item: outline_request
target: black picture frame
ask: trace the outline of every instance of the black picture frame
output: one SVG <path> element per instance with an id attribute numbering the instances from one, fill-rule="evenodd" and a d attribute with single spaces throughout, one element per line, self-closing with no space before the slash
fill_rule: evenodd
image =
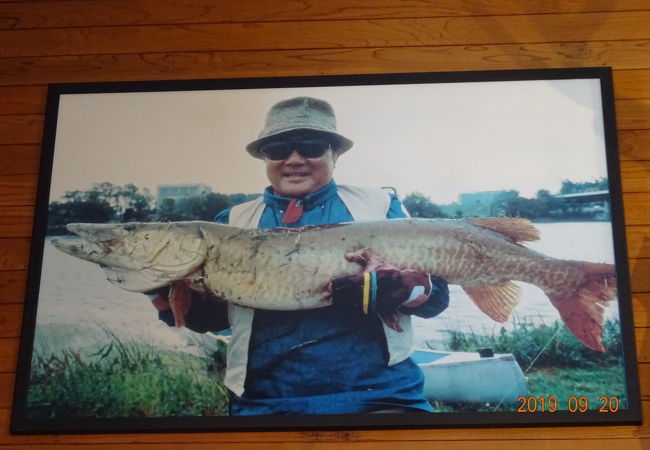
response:
<path id="1" fill-rule="evenodd" d="M 611 68 L 590 68 L 389 74 L 266 78 L 55 84 L 49 86 L 24 315 L 10 432 L 18 434 L 274 430 L 479 427 L 586 425 L 613 425 L 641 423 L 641 410 L 625 235 Z M 593 156 L 592 166 L 603 167 L 609 208 L 601 222 L 612 226 L 603 239 L 612 249 L 618 284 L 618 302 L 613 302 L 614 314 L 619 322 L 621 384 L 626 399 L 613 392 L 602 392 L 603 402 L 582 412 L 579 403 L 582 392 L 574 392 L 575 402 L 564 393 L 557 411 L 549 411 L 548 397 L 554 394 L 522 396 L 511 410 L 459 409 L 453 412 L 366 414 L 238 416 L 97 417 L 73 416 L 49 418 L 31 416 L 28 404 L 39 323 L 49 287 L 43 281 L 48 267 L 44 257 L 48 236 L 49 205 L 65 191 L 90 188 L 82 175 L 75 186 L 56 160 L 66 151 L 62 146 L 82 142 L 71 154 L 86 162 L 81 153 L 96 151 L 87 146 L 88 142 L 106 140 L 108 135 L 124 135 L 127 122 L 115 116 L 132 116 L 130 99 L 139 96 L 146 107 L 128 133 L 150 126 L 163 136 L 165 126 L 156 123 L 144 112 L 183 102 L 186 95 L 195 98 L 213 93 L 218 104 L 219 94 L 228 93 L 228 99 L 241 107 L 243 121 L 247 111 L 255 111 L 254 133 L 261 129 L 263 116 L 276 99 L 297 95 L 327 96 L 331 89 L 336 99 L 348 97 L 348 103 L 332 102 L 339 119 L 339 130 L 345 135 L 357 127 L 366 129 L 354 136 L 355 148 L 364 146 L 362 137 L 394 132 L 378 154 L 389 155 L 392 148 L 412 141 L 400 136 L 416 118 L 400 115 L 410 109 L 403 95 L 413 95 L 410 108 L 420 121 L 423 96 L 432 102 L 426 122 L 441 121 L 470 135 L 484 121 L 493 138 L 507 148 L 489 163 L 507 167 L 523 151 L 520 145 L 525 136 L 508 139 L 518 116 L 535 125 L 535 139 L 546 135 L 548 147 L 570 139 L 576 148 L 591 145 L 580 140 L 585 133 L 593 132 L 598 145 L 585 153 Z M 368 117 L 374 119 L 384 96 L 383 115 L 387 121 L 368 125 L 362 121 L 346 127 L 343 119 L 359 112 L 344 112 L 347 105 L 368 103 Z M 442 163 L 452 153 L 435 149 L 427 156 L 420 156 L 420 166 L 429 166 L 432 179 L 436 177 L 436 166 L 454 172 L 453 166 Z M 202 115 L 207 111 L 227 112 L 216 105 L 214 110 L 202 103 L 199 107 L 182 105 L 204 129 L 222 118 Z M 554 108 L 557 100 L 581 118 L 559 126 L 554 117 L 571 117 Z M 489 181 L 483 191 L 522 189 L 504 180 L 499 190 Z M 549 150 L 549 166 L 566 164 L 558 152 Z M 231 167 L 236 179 L 248 178 L 247 166 Z M 110 176 L 119 174 L 110 166 L 95 182 L 114 181 Z M 116 101 L 107 114 L 94 116 L 105 100 Z M 177 100 L 148 106 L 148 100 L 170 95 Z M 74 171 L 81 174 L 94 171 L 83 161 Z M 73 98 L 86 102 L 75 110 L 66 103 Z M 361 158 L 351 170 L 369 172 Z M 454 161 L 469 166 L 472 153 Z M 140 169 L 143 173 L 161 171 L 152 164 Z M 374 149 L 360 149 L 368 162 Z M 101 150 L 124 141 L 97 144 Z M 251 105 L 251 93 L 264 99 Z M 108 130 L 99 138 L 91 133 L 98 129 Z M 489 141 L 481 151 L 484 155 L 495 143 Z M 389 103 L 389 97 L 400 97 L 400 105 Z M 528 97 L 538 99 L 540 104 L 525 104 Z M 239 147 L 242 161 L 252 159 Z M 213 141 L 210 136 L 197 139 L 202 144 Z M 247 129 L 245 136 L 251 141 L 257 137 Z M 421 171 L 413 169 L 414 178 L 423 179 Z M 616 409 L 606 404 L 616 397 Z M 213 148 L 205 147 L 202 151 L 211 156 Z M 119 160 L 123 154 L 117 151 L 111 158 Z M 579 179 L 574 182 L 592 182 L 595 178 Z M 589 105 L 579 103 L 585 98 L 592 99 Z M 517 161 L 510 171 L 521 170 Z M 478 138 L 469 138 L 469 143 L 478 144 Z M 501 168 L 492 178 L 501 178 Z M 453 144 L 452 134 L 444 142 Z M 181 148 L 175 158 L 183 159 Z M 481 157 L 479 165 L 490 160 Z M 151 322 L 157 321 L 152 309 Z M 116 121 L 105 120 L 112 114 Z M 539 184 L 538 189 L 552 189 Z M 493 167 L 482 167 L 488 173 Z"/>

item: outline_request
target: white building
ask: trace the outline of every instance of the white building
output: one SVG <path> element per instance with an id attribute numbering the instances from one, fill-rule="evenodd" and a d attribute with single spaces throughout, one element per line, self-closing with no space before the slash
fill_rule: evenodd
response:
<path id="1" fill-rule="evenodd" d="M 158 186 L 157 191 L 156 204 L 156 208 L 159 209 L 165 199 L 171 198 L 175 200 L 191 197 L 205 195 L 212 193 L 211 187 L 204 183 L 197 183 L 193 184 L 187 184 L 165 185 Z"/>

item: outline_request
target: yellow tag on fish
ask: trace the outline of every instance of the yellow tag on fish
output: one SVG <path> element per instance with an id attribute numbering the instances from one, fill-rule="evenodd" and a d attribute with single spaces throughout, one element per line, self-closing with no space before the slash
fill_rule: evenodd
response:
<path id="1" fill-rule="evenodd" d="M 370 293 L 370 273 L 366 272 L 362 275 L 364 275 L 363 282 L 363 312 L 364 314 L 368 314 L 368 310 Z"/>

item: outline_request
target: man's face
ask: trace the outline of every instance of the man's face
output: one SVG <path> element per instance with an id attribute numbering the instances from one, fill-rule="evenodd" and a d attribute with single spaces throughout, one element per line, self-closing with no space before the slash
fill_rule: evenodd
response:
<path id="1" fill-rule="evenodd" d="M 276 161 L 265 157 L 267 177 L 276 194 L 287 197 L 300 198 L 319 190 L 329 183 L 332 178 L 337 156 L 333 149 L 328 149 L 321 157 L 312 158 L 303 156 L 293 147 L 288 157 Z M 310 137 L 302 137 L 308 140 Z M 291 139 L 299 141 L 301 139 Z"/>

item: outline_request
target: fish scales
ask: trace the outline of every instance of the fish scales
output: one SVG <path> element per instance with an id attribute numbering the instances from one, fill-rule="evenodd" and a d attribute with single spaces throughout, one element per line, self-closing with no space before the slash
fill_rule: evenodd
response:
<path id="1" fill-rule="evenodd" d="M 570 330 L 590 348 L 602 350 L 602 325 L 605 305 L 616 297 L 616 277 L 613 265 L 579 261 L 558 260 L 529 249 L 519 243 L 537 239 L 540 233 L 525 219 L 494 218 L 462 220 L 436 219 L 402 219 L 277 230 L 243 229 L 207 222 L 150 223 L 121 225 L 72 224 L 67 227 L 81 237 L 77 240 L 56 240 L 52 242 L 60 250 L 101 265 L 110 281 L 131 291 L 145 291 L 183 279 L 188 279 L 191 288 L 211 291 L 216 297 L 247 307 L 282 310 L 291 310 L 324 307 L 331 303 L 330 280 L 379 267 L 389 267 L 427 272 L 461 286 L 481 310 L 497 321 L 505 321 L 519 301 L 520 289 L 510 281 L 517 280 L 538 286 L 545 292 Z"/>

